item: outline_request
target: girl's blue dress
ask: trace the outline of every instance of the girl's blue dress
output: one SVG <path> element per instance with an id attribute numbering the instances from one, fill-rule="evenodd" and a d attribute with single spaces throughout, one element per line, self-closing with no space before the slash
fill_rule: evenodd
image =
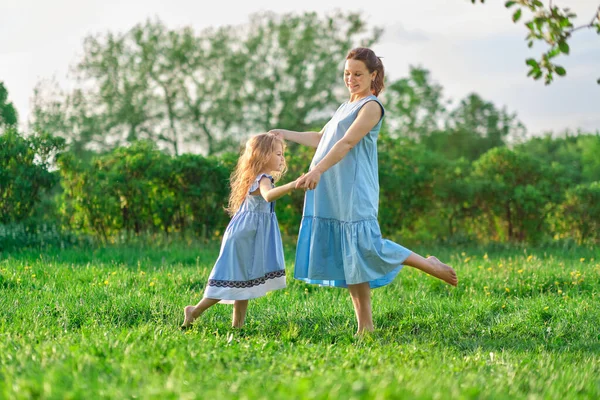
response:
<path id="1" fill-rule="evenodd" d="M 355 120 L 360 110 L 367 102 L 375 101 L 382 107 L 382 118 L 374 128 L 338 163 L 322 174 L 320 181 L 315 190 L 306 191 L 303 216 L 298 239 L 295 263 L 295 278 L 310 283 L 326 286 L 345 287 L 349 284 L 369 282 L 371 288 L 383 286 L 391 282 L 401 269 L 402 264 L 411 253 L 411 251 L 391 241 L 382 238 L 377 218 L 378 214 L 379 195 L 377 139 L 383 118 L 384 109 L 377 97 L 371 95 L 351 103 L 343 103 L 326 126 L 311 164 L 312 169 L 344 135 Z"/>
<path id="2" fill-rule="evenodd" d="M 286 288 L 285 266 L 281 236 L 276 216 L 274 210 L 275 202 L 268 203 L 261 195 L 253 195 L 249 194 L 258 189 L 260 180 L 265 176 L 269 178 L 273 184 L 273 177 L 262 173 L 255 180 L 251 186 L 245 200 L 228 225 L 224 234 L 219 256 L 211 272 L 204 294 L 204 298 L 221 299 L 221 303 L 231 303 L 235 300 L 244 300 L 263 296 L 269 291 Z"/>

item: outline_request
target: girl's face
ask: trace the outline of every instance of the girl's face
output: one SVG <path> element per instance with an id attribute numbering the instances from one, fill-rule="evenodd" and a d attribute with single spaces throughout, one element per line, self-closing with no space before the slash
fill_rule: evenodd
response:
<path id="1" fill-rule="evenodd" d="M 280 142 L 276 142 L 274 150 L 271 155 L 265 167 L 270 171 L 281 171 L 284 165 L 285 161 L 283 151 L 283 147 Z"/>
<path id="2" fill-rule="evenodd" d="M 370 94 L 371 83 L 377 72 L 370 73 L 363 61 L 350 59 L 345 61 L 344 80 L 346 86 L 351 94 L 361 94 L 367 92 Z"/>

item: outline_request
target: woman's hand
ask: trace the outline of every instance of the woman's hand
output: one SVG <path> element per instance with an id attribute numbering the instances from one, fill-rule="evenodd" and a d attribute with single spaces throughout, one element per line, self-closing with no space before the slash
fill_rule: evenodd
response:
<path id="1" fill-rule="evenodd" d="M 296 184 L 296 188 L 302 188 L 310 190 L 314 190 L 320 181 L 321 173 L 318 169 L 314 169 L 297 179 Z"/>
<path id="2" fill-rule="evenodd" d="M 282 140 L 285 140 L 285 136 L 284 134 L 285 130 L 281 129 L 273 129 L 268 132 L 269 133 L 273 135 Z"/>

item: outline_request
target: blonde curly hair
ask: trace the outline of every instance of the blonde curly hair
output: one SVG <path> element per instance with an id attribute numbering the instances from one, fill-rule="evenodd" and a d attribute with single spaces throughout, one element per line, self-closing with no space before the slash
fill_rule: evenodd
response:
<path id="1" fill-rule="evenodd" d="M 276 144 L 281 144 L 283 151 L 285 151 L 285 143 L 282 139 L 271 133 L 262 133 L 252 137 L 247 141 L 244 149 L 238 160 L 236 167 L 231 175 L 230 182 L 231 190 L 229 198 L 228 206 L 226 210 L 230 215 L 234 215 L 238 210 L 247 195 L 250 188 L 259 173 L 263 172 L 267 163 L 272 155 L 276 150 Z M 287 170 L 287 165 L 284 160 L 283 166 L 280 171 L 271 171 L 271 174 L 276 181 L 280 179 Z"/>

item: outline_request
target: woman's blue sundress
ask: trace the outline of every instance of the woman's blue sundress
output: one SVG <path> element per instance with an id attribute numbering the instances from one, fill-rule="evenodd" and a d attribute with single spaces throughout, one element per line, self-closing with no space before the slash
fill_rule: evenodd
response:
<path id="1" fill-rule="evenodd" d="M 369 282 L 371 288 L 381 287 L 391 282 L 402 268 L 402 264 L 412 252 L 396 243 L 382 238 L 377 218 L 378 214 L 379 193 L 377 139 L 385 111 L 378 98 L 372 95 L 356 101 L 343 103 L 327 123 L 311 164 L 311 169 L 328 154 L 330 150 L 345 134 L 357 117 L 359 111 L 367 102 L 375 101 L 381 106 L 382 116 L 377 125 L 339 162 L 322 174 L 316 189 L 305 193 L 304 210 L 297 245 L 294 278 L 310 283 L 324 286 L 345 287 L 350 284 Z"/>
<path id="2" fill-rule="evenodd" d="M 211 272 L 204 294 L 204 298 L 220 299 L 222 303 L 231 303 L 235 300 L 244 300 L 260 297 L 273 290 L 286 288 L 285 266 L 281 236 L 276 216 L 274 210 L 275 203 L 266 201 L 261 195 L 253 195 L 249 194 L 258 189 L 260 180 L 264 177 L 269 177 L 273 186 L 273 177 L 262 173 L 253 182 L 244 201 L 228 225 L 224 234 L 219 256 Z"/>

